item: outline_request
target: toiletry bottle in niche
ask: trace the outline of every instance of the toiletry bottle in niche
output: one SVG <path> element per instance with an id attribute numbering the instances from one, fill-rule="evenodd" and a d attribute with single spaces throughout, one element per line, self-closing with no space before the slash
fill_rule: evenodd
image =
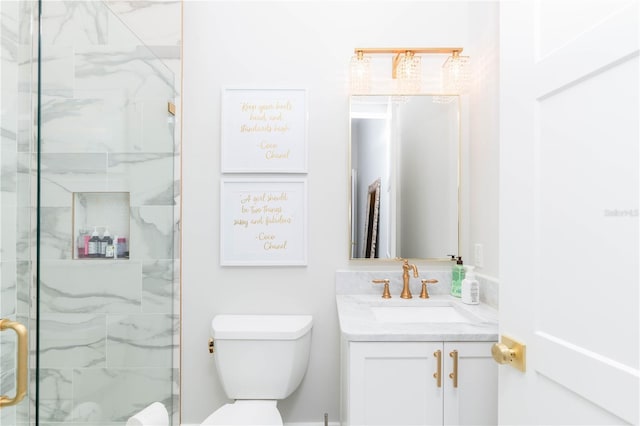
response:
<path id="1" fill-rule="evenodd" d="M 105 258 L 114 258 L 115 256 L 115 248 L 114 239 L 110 237 L 110 235 L 108 229 L 105 232 L 106 245 L 105 252 Z"/>
<path id="2" fill-rule="evenodd" d="M 101 252 L 100 257 L 113 257 L 113 241 L 110 235 L 108 228 L 105 228 L 105 231 L 101 240 L 101 244 L 100 248 Z M 111 250 L 107 250 L 109 246 L 111 246 Z M 106 255 L 109 251 L 111 256 Z"/>
<path id="3" fill-rule="evenodd" d="M 86 229 L 86 233 L 84 236 L 84 258 L 88 258 L 89 256 L 89 241 L 91 237 L 90 230 L 89 228 Z"/>
<path id="4" fill-rule="evenodd" d="M 461 256 L 456 257 L 452 256 L 453 259 L 456 259 L 456 264 L 452 268 L 451 295 L 455 297 L 461 297 L 461 285 L 462 281 L 465 277 L 465 272 Z"/>
<path id="5" fill-rule="evenodd" d="M 117 243 L 119 237 L 116 233 L 113 237 L 113 241 L 112 246 L 113 253 L 112 257 L 115 259 L 116 259 L 120 256 L 118 256 Z"/>
<path id="6" fill-rule="evenodd" d="M 88 234 L 88 230 L 84 227 L 78 229 L 77 246 L 77 257 L 78 259 L 85 258 L 86 256 L 86 240 L 85 238 Z"/>
<path id="7" fill-rule="evenodd" d="M 119 236 L 117 239 L 117 246 L 116 248 L 118 257 L 128 257 L 129 253 L 128 253 L 126 237 Z"/>
<path id="8" fill-rule="evenodd" d="M 474 271 L 474 267 L 467 265 L 466 268 L 465 278 L 462 280 L 461 287 L 461 299 L 463 303 L 470 304 L 479 304 L 479 283 L 475 275 Z"/>
<path id="9" fill-rule="evenodd" d="M 99 235 L 98 234 L 97 227 L 94 227 L 94 231 L 92 232 L 91 237 L 88 242 L 88 247 L 87 254 L 88 252 L 88 257 L 94 258 L 99 257 L 100 239 Z"/>

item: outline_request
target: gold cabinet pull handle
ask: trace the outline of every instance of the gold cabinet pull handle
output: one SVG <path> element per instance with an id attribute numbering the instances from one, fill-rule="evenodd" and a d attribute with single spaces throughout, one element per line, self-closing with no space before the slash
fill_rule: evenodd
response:
<path id="1" fill-rule="evenodd" d="M 441 350 L 438 350 L 434 352 L 434 356 L 436 357 L 437 363 L 437 370 L 433 375 L 433 376 L 436 380 L 438 388 L 442 387 L 442 378 L 441 380 L 442 372 L 442 354 Z"/>
<path id="2" fill-rule="evenodd" d="M 17 376 L 16 393 L 15 397 L 11 398 L 5 395 L 0 395 L 0 408 L 18 404 L 26 395 L 27 391 L 28 377 L 28 345 L 27 330 L 25 326 L 20 323 L 6 319 L 0 319 L 0 332 L 10 328 L 15 331 L 17 335 Z"/>
<path id="3" fill-rule="evenodd" d="M 449 355 L 453 360 L 453 372 L 449 374 L 449 376 L 453 381 L 453 387 L 456 388 L 458 387 L 458 352 L 457 350 L 453 350 Z"/>

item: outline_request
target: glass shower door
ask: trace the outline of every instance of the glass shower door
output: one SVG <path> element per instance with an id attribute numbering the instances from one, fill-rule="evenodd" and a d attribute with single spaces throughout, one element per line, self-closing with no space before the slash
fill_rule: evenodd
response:
<path id="1" fill-rule="evenodd" d="M 37 81 L 34 77 L 37 65 L 31 29 L 37 18 L 37 2 L 22 0 L 1 0 L 0 8 L 1 47 L 0 52 L 0 272 L 0 426 L 33 425 L 33 404 L 29 404 L 34 394 L 29 384 L 29 348 L 34 348 L 35 336 L 34 306 L 30 302 L 33 298 L 35 243 L 35 186 L 30 151 L 34 145 L 34 124 Z"/>
<path id="2" fill-rule="evenodd" d="M 102 1 L 42 1 L 40 46 L 39 137 L 37 160 L 39 165 L 38 236 L 38 349 L 37 353 L 38 395 L 36 406 L 38 422 L 49 425 L 121 425 L 132 415 L 157 400 L 177 417 L 178 383 L 177 240 L 177 161 L 172 104 L 175 95 L 173 74 Z"/>

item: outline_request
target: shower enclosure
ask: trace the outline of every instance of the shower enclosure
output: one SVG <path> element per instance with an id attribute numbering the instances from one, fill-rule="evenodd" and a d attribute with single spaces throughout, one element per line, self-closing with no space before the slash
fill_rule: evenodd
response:
<path id="1" fill-rule="evenodd" d="M 1 0 L 0 5 L 1 40 L 0 255 L 0 351 L 0 425 L 123 425 L 128 417 L 156 400 L 166 405 L 174 425 L 179 423 L 179 212 L 180 164 L 173 104 L 177 95 L 174 73 L 123 23 L 107 1 L 51 1 Z M 26 326 L 28 357 L 20 355 L 20 329 L 15 324 Z M 12 400 L 24 386 L 27 395 L 20 402 Z"/>

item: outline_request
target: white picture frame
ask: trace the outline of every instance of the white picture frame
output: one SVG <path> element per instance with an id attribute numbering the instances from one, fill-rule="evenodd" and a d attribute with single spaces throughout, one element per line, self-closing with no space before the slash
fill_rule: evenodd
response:
<path id="1" fill-rule="evenodd" d="M 226 178 L 221 180 L 220 215 L 220 265 L 225 266 L 236 266 L 307 265 L 307 184 L 305 178 Z"/>
<path id="2" fill-rule="evenodd" d="M 222 92 L 221 125 L 221 173 L 307 173 L 307 98 L 306 89 L 258 89 L 224 88 Z"/>

